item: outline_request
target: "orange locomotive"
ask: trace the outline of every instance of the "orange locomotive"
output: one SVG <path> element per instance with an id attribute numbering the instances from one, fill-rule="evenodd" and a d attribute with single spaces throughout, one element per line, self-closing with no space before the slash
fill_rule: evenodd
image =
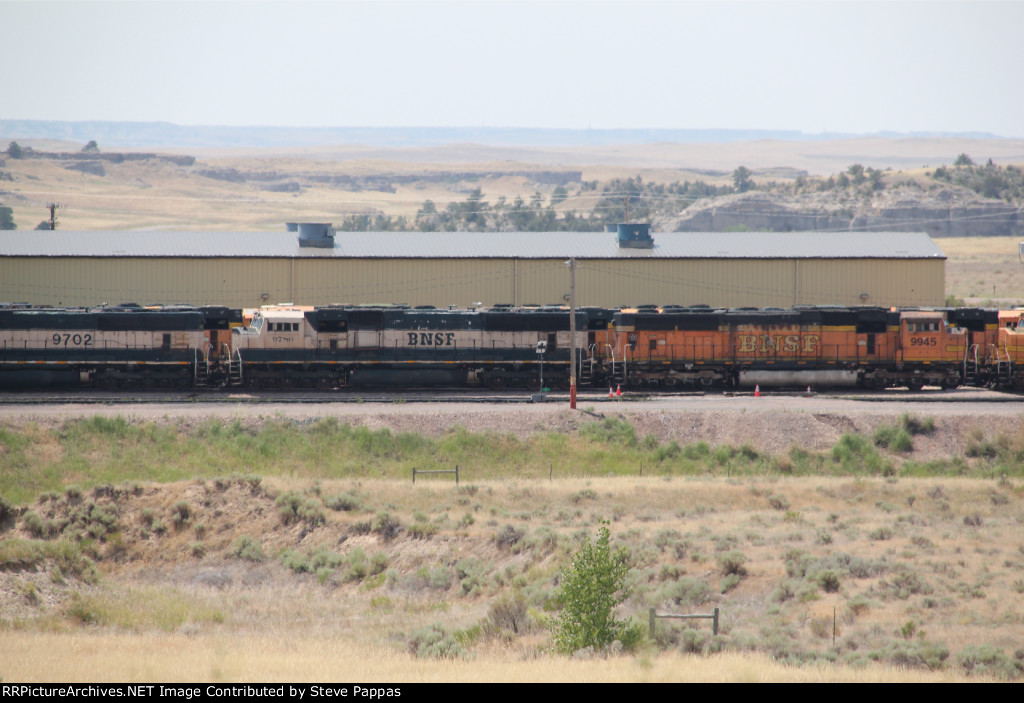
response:
<path id="1" fill-rule="evenodd" d="M 965 382 L 983 384 L 995 381 L 1000 336 L 1017 335 L 1016 330 L 997 330 L 996 310 L 892 310 L 874 307 L 808 307 L 792 309 L 750 309 L 716 310 L 705 307 L 646 307 L 618 312 L 608 333 L 605 364 L 614 380 L 631 387 L 691 385 L 731 387 L 761 385 L 857 385 L 876 388 L 903 386 L 916 390 L 928 384 L 952 389 Z M 1024 327 L 1015 351 L 1024 363 Z M 1010 343 L 1005 342 L 1003 356 L 1008 358 Z"/>

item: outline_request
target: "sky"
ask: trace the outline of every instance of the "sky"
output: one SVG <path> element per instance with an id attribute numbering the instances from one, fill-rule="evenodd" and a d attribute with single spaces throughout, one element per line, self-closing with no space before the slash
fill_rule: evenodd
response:
<path id="1" fill-rule="evenodd" d="M 785 129 L 809 133 L 982 132 L 1024 139 L 1024 2 L 832 1 L 661 2 L 481 0 L 463 2 L 376 0 L 302 2 L 195 1 L 67 2 L 0 0 L 0 119 L 160 121 L 184 125 L 293 126 L 465 126 L 591 129 Z"/>

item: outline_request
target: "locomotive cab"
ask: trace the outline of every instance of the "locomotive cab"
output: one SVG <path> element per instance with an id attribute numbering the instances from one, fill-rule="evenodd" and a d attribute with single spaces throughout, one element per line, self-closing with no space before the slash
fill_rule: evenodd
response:
<path id="1" fill-rule="evenodd" d="M 912 390 L 918 390 L 924 385 L 941 385 L 947 388 L 956 387 L 962 380 L 959 364 L 963 362 L 967 351 L 968 335 L 963 328 L 949 326 L 942 311 L 918 311 L 901 313 L 898 358 L 913 374 L 905 384 Z"/>
<path id="2" fill-rule="evenodd" d="M 900 336 L 902 360 L 907 361 L 913 360 L 923 362 L 957 360 L 962 358 L 965 351 L 966 335 L 962 328 L 952 327 L 948 325 L 942 312 L 908 312 L 901 315 Z"/>
<path id="3" fill-rule="evenodd" d="M 235 348 L 262 349 L 301 349 L 306 347 L 306 328 L 304 312 L 299 309 L 266 308 L 253 311 L 250 324 L 246 327 L 235 327 L 232 332 L 237 335 L 235 342 Z"/>

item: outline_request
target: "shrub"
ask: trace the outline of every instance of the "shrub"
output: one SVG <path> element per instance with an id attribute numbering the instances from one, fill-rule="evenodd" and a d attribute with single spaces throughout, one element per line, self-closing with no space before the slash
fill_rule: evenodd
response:
<path id="1" fill-rule="evenodd" d="M 457 640 L 455 636 L 451 633 L 439 622 L 414 631 L 407 644 L 408 651 L 419 658 L 461 658 L 466 656 L 466 650 Z"/>
<path id="2" fill-rule="evenodd" d="M 889 449 L 896 452 L 905 453 L 910 453 L 913 449 L 913 442 L 909 432 L 903 428 L 888 426 L 882 426 L 877 429 L 874 434 L 873 439 L 875 445 L 881 447 Z"/>
<path id="3" fill-rule="evenodd" d="M 505 595 L 493 602 L 488 611 L 488 618 L 493 627 L 500 631 L 510 631 L 514 634 L 521 634 L 528 631 L 527 605 L 525 597 L 518 592 L 513 595 Z"/>
<path id="4" fill-rule="evenodd" d="M 434 524 L 427 522 L 418 522 L 418 523 L 411 524 L 407 530 L 409 537 L 416 539 L 427 539 L 436 534 L 437 528 Z"/>
<path id="5" fill-rule="evenodd" d="M 900 419 L 900 423 L 903 429 L 911 435 L 932 435 L 935 429 L 935 419 L 932 417 L 928 417 L 921 420 L 910 414 L 903 414 Z"/>
<path id="6" fill-rule="evenodd" d="M 558 597 L 562 605 L 561 613 L 555 622 L 554 641 L 558 651 L 569 654 L 586 647 L 602 649 L 618 640 L 627 648 L 634 647 L 642 638 L 642 628 L 632 623 L 616 620 L 613 611 L 628 596 L 625 587 L 629 569 L 627 551 L 621 548 L 613 552 L 610 547 L 610 532 L 606 523 L 599 528 L 596 543 L 591 543 L 588 537 L 579 551 L 562 573 Z"/>
<path id="7" fill-rule="evenodd" d="M 747 575 L 747 571 L 744 565 L 748 559 L 741 551 L 733 550 L 717 555 L 718 564 L 725 575 L 734 575 L 741 578 Z"/>
<path id="8" fill-rule="evenodd" d="M 244 535 L 237 538 L 232 544 L 232 550 L 236 557 L 246 560 L 256 562 L 262 562 L 265 558 L 260 542 L 249 536 Z"/>
<path id="9" fill-rule="evenodd" d="M 664 588 L 659 591 L 658 598 L 659 602 L 669 603 L 673 605 L 700 605 L 709 600 L 711 590 L 705 582 L 691 577 L 684 576 L 673 582 L 669 582 Z"/>
<path id="10" fill-rule="evenodd" d="M 324 524 L 326 517 L 318 500 L 311 498 L 305 498 L 295 491 L 288 491 L 277 498 L 276 503 L 283 522 L 287 524 L 298 521 L 302 521 L 312 526 Z"/>
<path id="11" fill-rule="evenodd" d="M 591 440 L 617 446 L 632 447 L 637 445 L 637 440 L 635 430 L 627 420 L 608 417 L 598 422 L 593 422 L 582 425 L 579 430 L 579 434 L 583 437 Z"/>
<path id="12" fill-rule="evenodd" d="M 387 512 L 381 512 L 376 515 L 371 525 L 372 531 L 376 533 L 384 540 L 389 541 L 395 538 L 401 532 L 401 524 L 399 520 L 393 517 Z"/>
<path id="13" fill-rule="evenodd" d="M 189 521 L 192 516 L 192 511 L 187 501 L 183 500 L 179 500 L 172 508 L 172 521 L 176 530 L 181 530 L 184 526 Z"/>
<path id="14" fill-rule="evenodd" d="M 968 645 L 957 658 L 958 663 L 965 671 L 969 675 L 989 676 L 1006 679 L 1016 678 L 1024 674 L 1024 660 L 1010 658 L 1000 649 L 990 645 Z"/>
<path id="15" fill-rule="evenodd" d="M 839 591 L 841 583 L 840 576 L 837 571 L 827 569 L 818 573 L 816 580 L 818 585 L 827 593 L 835 593 Z"/>
<path id="16" fill-rule="evenodd" d="M 510 547 L 515 545 L 521 541 L 525 536 L 525 532 L 521 529 L 514 528 L 512 525 L 507 525 L 495 535 L 495 541 L 499 547 Z"/>
<path id="17" fill-rule="evenodd" d="M 359 509 L 360 505 L 359 499 L 351 493 L 341 493 L 327 499 L 325 503 L 329 509 L 337 511 L 351 511 Z"/>

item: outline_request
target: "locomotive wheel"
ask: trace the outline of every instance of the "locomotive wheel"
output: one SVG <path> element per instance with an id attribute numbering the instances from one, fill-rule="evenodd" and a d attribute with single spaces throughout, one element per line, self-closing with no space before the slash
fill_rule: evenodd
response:
<path id="1" fill-rule="evenodd" d="M 330 389 L 333 385 L 333 381 L 330 377 L 326 376 L 320 376 L 315 379 L 315 387 L 319 389 L 324 390 Z"/>
<path id="2" fill-rule="evenodd" d="M 924 385 L 923 381 L 918 379 L 914 379 L 907 382 L 907 386 L 909 390 L 913 392 L 917 392 L 921 391 Z"/>
<path id="3" fill-rule="evenodd" d="M 504 389 L 506 384 L 504 376 L 495 375 L 488 379 L 488 386 L 493 390 L 500 390 Z"/>
<path id="4" fill-rule="evenodd" d="M 541 389 L 541 382 L 539 378 L 528 378 L 525 384 L 528 390 L 537 391 Z"/>

